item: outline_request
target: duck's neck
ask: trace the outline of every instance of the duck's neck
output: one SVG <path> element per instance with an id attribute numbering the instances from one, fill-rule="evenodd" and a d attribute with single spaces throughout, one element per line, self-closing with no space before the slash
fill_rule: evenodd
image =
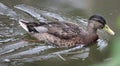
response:
<path id="1" fill-rule="evenodd" d="M 89 35 L 92 35 L 96 34 L 97 30 L 97 27 L 96 29 L 94 23 L 89 23 L 87 27 L 87 32 L 88 30 Z"/>
<path id="2" fill-rule="evenodd" d="M 89 23 L 87 29 L 87 34 L 85 40 L 84 38 L 84 42 L 87 44 L 90 44 L 98 39 L 98 35 L 96 34 L 97 30 L 94 25 L 94 23 Z"/>

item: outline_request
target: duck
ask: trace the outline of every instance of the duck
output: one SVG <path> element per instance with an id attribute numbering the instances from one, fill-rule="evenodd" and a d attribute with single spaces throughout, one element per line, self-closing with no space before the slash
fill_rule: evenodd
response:
<path id="1" fill-rule="evenodd" d="M 106 23 L 106 21 L 103 16 L 99 15 L 95 15 L 97 14 L 90 16 L 88 20 L 88 24 L 86 28 L 87 28 L 86 30 L 81 27 L 77 24 L 72 22 L 63 22 L 57 21 L 53 22 L 55 21 L 49 22 L 31 22 L 23 20 L 19 20 L 19 22 L 20 26 L 28 32 L 28 34 L 29 34 L 33 37 L 35 37 L 38 41 L 45 42 L 48 44 L 51 44 L 58 47 L 72 47 L 76 46 L 81 45 L 87 46 L 90 45 L 99 39 L 99 37 L 97 33 L 98 28 L 99 29 L 102 29 L 109 33 L 111 35 L 115 35 L 115 32 L 112 30 L 110 28 Z"/>

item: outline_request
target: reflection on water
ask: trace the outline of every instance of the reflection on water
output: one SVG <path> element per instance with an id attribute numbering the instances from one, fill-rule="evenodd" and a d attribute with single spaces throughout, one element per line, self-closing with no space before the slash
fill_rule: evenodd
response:
<path id="1" fill-rule="evenodd" d="M 41 22 L 50 21 L 73 21 L 77 23 L 81 26 L 85 28 L 87 24 L 87 20 L 77 16 L 77 17 L 72 15 L 72 17 L 68 17 L 63 14 L 56 14 L 58 13 L 57 10 L 55 10 L 55 7 L 59 8 L 58 9 L 62 8 L 60 9 L 64 8 L 62 7 L 54 6 L 54 7 L 50 6 L 51 7 L 46 6 L 44 6 L 49 8 L 52 7 L 53 11 L 46 9 L 47 11 L 43 11 L 45 8 L 41 9 L 36 7 L 34 7 L 27 5 L 28 3 L 33 5 L 32 2 L 33 0 L 24 0 L 25 4 L 18 4 L 18 6 L 15 0 L 15 4 L 13 4 L 9 6 L 7 6 L 2 3 L 0 3 L 0 66 L 33 66 L 34 64 L 43 65 L 49 65 L 53 63 L 58 66 L 58 64 L 64 66 L 68 65 L 72 66 L 76 64 L 76 66 L 80 65 L 84 66 L 88 66 L 91 64 L 100 62 L 105 60 L 108 56 L 109 51 L 103 52 L 104 50 L 104 48 L 106 48 L 108 43 L 106 42 L 110 39 L 106 38 L 108 39 L 105 38 L 109 36 L 109 35 L 102 31 L 99 31 L 100 35 L 104 35 L 105 36 L 101 36 L 97 43 L 98 45 L 99 46 L 94 45 L 91 47 L 84 48 L 80 46 L 72 48 L 66 48 L 62 49 L 51 46 L 48 46 L 41 43 L 38 43 L 26 41 L 24 40 L 26 35 L 26 32 L 19 26 L 18 21 L 19 19 L 23 19 L 31 21 L 43 21 Z M 74 10 L 75 6 L 78 10 L 77 4 L 72 4 L 73 9 L 70 8 L 67 8 L 65 12 L 66 13 L 70 13 L 70 15 L 72 11 L 71 10 Z M 86 8 L 85 6 L 84 8 L 85 4 L 81 4 L 81 7 L 79 7 L 81 12 L 82 13 L 81 9 L 85 10 L 89 7 L 87 6 L 91 7 L 92 5 L 87 4 Z M 73 2 L 69 0 L 68 2 L 63 0 L 58 1 L 61 3 L 64 3 L 64 7 L 69 7 L 65 5 L 65 4 L 69 4 Z M 48 1 L 44 0 L 41 6 L 42 7 L 46 2 L 46 5 Z M 37 3 L 36 5 L 39 3 L 43 1 L 39 0 L 37 2 L 33 2 L 33 3 Z M 77 0 L 75 0 L 75 2 L 73 3 L 77 3 Z M 75 13 L 73 13 L 77 15 L 76 10 Z M 20 3 L 24 1 L 22 0 L 21 0 Z M 55 13 L 51 13 L 55 11 Z M 86 0 L 83 2 L 85 3 Z M 83 12 L 86 13 L 87 11 Z M 82 2 L 82 1 L 83 0 L 79 1 Z M 59 6 L 61 5 L 59 4 L 58 4 Z M 106 53 L 108 54 L 104 54 L 104 53 Z M 32 62 L 33 64 L 33 65 L 31 64 Z M 57 2 L 56 0 L 54 1 Z M 84 15 L 86 16 L 85 13 Z M 26 62 L 31 62 L 29 63 Z M 12 0 L 11 2 L 13 2 Z M 5 1 L 4 3 L 6 3 Z M 72 9 L 70 10 L 68 9 Z M 50 12 L 48 11 L 52 11 Z M 103 53 L 101 53 L 102 51 Z M 52 64 L 51 66 L 53 66 Z M 12 8 L 9 8 L 10 7 Z M 63 10 L 64 12 L 64 9 Z M 105 40 L 102 40 L 103 39 Z M 59 62 L 61 63 L 58 63 Z"/>

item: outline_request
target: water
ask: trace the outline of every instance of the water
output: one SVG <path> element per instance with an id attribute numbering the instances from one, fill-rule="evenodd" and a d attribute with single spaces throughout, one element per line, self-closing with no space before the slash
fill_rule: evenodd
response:
<path id="1" fill-rule="evenodd" d="M 22 19 L 30 21 L 40 21 L 44 22 L 49 21 L 67 21 L 74 22 L 78 23 L 81 27 L 85 28 L 87 24 L 87 19 L 90 15 L 98 13 L 103 15 L 106 17 L 107 21 L 112 29 L 116 31 L 117 31 L 117 27 L 115 26 L 115 22 L 113 22 L 119 14 L 118 14 L 120 9 L 119 8 L 119 4 L 117 0 L 111 1 L 105 1 L 103 0 L 98 3 L 97 2 L 99 1 L 93 0 L 89 1 L 85 0 L 73 0 L 75 1 L 69 0 L 65 0 L 67 1 L 61 0 L 54 0 L 50 1 L 46 0 L 20 0 L 16 1 L 16 0 L 6 1 L 2 0 L 1 2 L 0 0 L 0 66 L 41 66 L 67 66 L 74 66 L 88 66 L 92 64 L 100 63 L 106 61 L 106 59 L 109 59 L 110 53 L 110 42 L 109 42 L 112 38 L 111 36 L 104 32 L 105 31 L 99 30 L 100 39 L 95 44 L 95 45 L 89 47 L 83 48 L 80 46 L 72 48 L 66 48 L 62 49 L 47 45 L 44 45 L 44 43 L 29 42 L 31 41 L 24 39 L 32 39 L 27 33 L 24 29 L 19 26 L 18 21 L 20 19 Z"/>

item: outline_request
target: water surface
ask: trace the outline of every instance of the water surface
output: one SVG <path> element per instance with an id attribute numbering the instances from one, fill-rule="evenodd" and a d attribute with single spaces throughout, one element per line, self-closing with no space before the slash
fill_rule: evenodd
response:
<path id="1" fill-rule="evenodd" d="M 92 46 L 84 48 L 78 47 L 61 49 L 53 46 L 45 45 L 44 43 L 40 43 L 27 41 L 24 39 L 32 39 L 27 33 L 26 31 L 19 26 L 18 21 L 20 19 L 24 19 L 30 21 L 37 21 L 35 22 L 42 21 L 67 21 L 74 22 L 78 23 L 81 27 L 85 28 L 87 24 L 87 19 L 90 15 L 95 14 L 99 14 L 104 15 L 104 16 L 112 29 L 116 31 L 117 31 L 115 23 L 116 18 L 119 14 L 119 4 L 117 0 L 111 1 L 104 1 L 104 0 L 97 2 L 99 1 L 93 0 L 89 1 L 85 0 L 73 0 L 75 1 L 67 0 L 54 0 L 50 1 L 46 0 L 42 1 L 44 0 L 10 0 L 12 1 L 6 0 L 7 1 L 2 0 L 4 1 L 0 1 L 0 66 L 34 66 L 32 65 L 41 66 L 39 65 L 46 66 L 71 66 L 88 66 L 92 64 L 95 64 L 103 62 L 110 58 L 110 41 L 112 38 L 111 36 L 102 30 L 99 30 L 98 34 L 100 35 L 100 38 L 97 43 L 96 43 Z"/>

